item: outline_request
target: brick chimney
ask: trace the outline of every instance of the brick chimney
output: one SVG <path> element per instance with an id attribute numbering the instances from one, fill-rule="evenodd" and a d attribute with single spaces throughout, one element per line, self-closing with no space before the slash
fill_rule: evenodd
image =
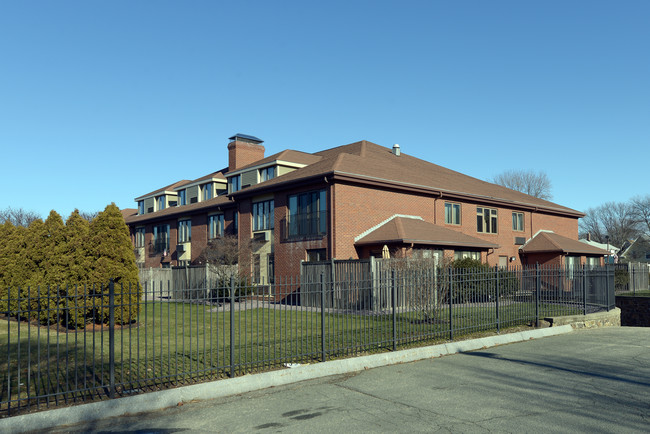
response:
<path id="1" fill-rule="evenodd" d="M 230 142 L 228 145 L 229 157 L 229 165 L 228 170 L 231 172 L 255 162 L 264 158 L 265 148 L 260 144 L 264 142 L 256 137 L 239 133 L 229 138 Z"/>

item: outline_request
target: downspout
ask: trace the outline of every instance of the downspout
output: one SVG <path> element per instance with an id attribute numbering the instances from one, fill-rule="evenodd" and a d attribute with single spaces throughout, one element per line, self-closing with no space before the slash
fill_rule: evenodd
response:
<path id="1" fill-rule="evenodd" d="M 325 175 L 324 181 L 328 186 L 329 193 L 328 197 L 329 201 L 328 207 L 329 221 L 329 228 L 327 237 L 328 241 L 328 245 L 330 254 L 330 259 L 336 258 L 335 244 L 334 243 L 335 238 L 334 234 L 335 230 L 335 224 L 334 201 L 334 184 L 330 183 L 330 181 Z"/>
<path id="2" fill-rule="evenodd" d="M 436 224 L 437 224 L 437 200 L 442 198 L 442 192 L 438 192 L 438 198 L 434 197 L 434 205 L 433 214 L 434 219 L 433 223 Z"/>
<path id="3" fill-rule="evenodd" d="M 535 214 L 538 210 L 538 207 L 535 207 L 533 211 L 531 212 L 531 216 L 530 233 L 530 238 L 528 239 L 532 239 L 533 235 L 534 235 L 533 226 L 533 220 L 534 212 Z"/>

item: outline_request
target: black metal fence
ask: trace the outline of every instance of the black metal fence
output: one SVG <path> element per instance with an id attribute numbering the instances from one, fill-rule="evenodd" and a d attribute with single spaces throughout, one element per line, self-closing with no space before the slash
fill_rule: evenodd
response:
<path id="1" fill-rule="evenodd" d="M 622 293 L 629 293 L 646 292 L 650 290 L 650 266 L 646 263 L 622 263 L 618 264 L 615 264 L 615 289 L 617 294 Z"/>
<path id="2" fill-rule="evenodd" d="M 614 269 L 610 267 L 566 270 L 545 268 L 468 270 L 464 269 L 415 267 L 394 267 L 379 289 L 373 274 L 357 275 L 357 281 L 327 280 L 323 274 L 305 280 L 277 279 L 274 285 L 255 286 L 234 279 L 225 287 L 211 287 L 185 291 L 169 291 L 169 281 L 137 288 L 126 288 L 112 284 L 97 297 L 77 295 L 86 291 L 36 288 L 5 291 L 0 299 L 0 332 L 4 357 L 1 362 L 0 416 L 6 417 L 20 411 L 129 395 L 180 385 L 281 368 L 289 364 L 312 363 L 329 359 L 445 341 L 473 333 L 533 323 L 545 317 L 587 313 L 614 308 Z M 78 312 L 107 312 L 107 316 L 87 315 L 80 322 Z"/>

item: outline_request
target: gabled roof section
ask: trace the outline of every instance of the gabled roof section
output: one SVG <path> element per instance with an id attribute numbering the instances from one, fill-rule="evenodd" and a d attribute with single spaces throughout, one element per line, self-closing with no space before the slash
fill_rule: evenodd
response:
<path id="1" fill-rule="evenodd" d="M 153 196 L 158 195 L 166 191 L 168 191 L 172 193 L 175 193 L 174 189 L 183 185 L 190 183 L 192 181 L 186 180 L 181 180 L 162 188 L 146 194 L 136 198 L 133 200 L 137 201 Z"/>
<path id="2" fill-rule="evenodd" d="M 275 162 L 286 162 L 304 166 L 312 164 L 321 160 L 320 156 L 299 151 L 291 150 L 287 149 L 250 164 L 242 167 L 228 174 L 229 175 L 244 172 L 249 169 L 255 167 L 268 165 Z"/>
<path id="3" fill-rule="evenodd" d="M 402 152 L 400 156 L 393 155 L 391 149 L 366 141 L 362 141 L 317 152 L 313 155 L 323 157 L 318 161 L 285 175 L 239 191 L 234 195 L 244 195 L 273 187 L 278 187 L 284 184 L 302 182 L 311 178 L 320 180 L 324 176 L 331 176 L 336 179 L 367 183 L 384 187 L 407 189 L 436 194 L 453 198 L 463 198 L 490 203 L 498 203 L 508 206 L 516 206 L 573 216 L 577 218 L 585 215 L 581 212 L 501 186 L 484 181 L 408 155 Z"/>
<path id="4" fill-rule="evenodd" d="M 137 215 L 138 210 L 136 209 L 130 208 L 126 208 L 121 210 L 120 211 L 122 215 L 125 220 L 129 217 L 136 215 Z"/>
<path id="5" fill-rule="evenodd" d="M 629 244 L 622 249 L 619 253 L 620 256 L 626 258 L 630 256 L 630 252 L 632 252 L 640 247 L 644 249 L 644 245 L 650 245 L 650 236 L 643 234 L 637 237 L 636 239 L 629 241 Z"/>
<path id="6" fill-rule="evenodd" d="M 499 245 L 430 223 L 423 220 L 419 217 L 407 216 L 393 216 L 378 227 L 355 241 L 355 245 L 382 244 L 398 243 L 405 244 L 433 245 L 438 246 L 451 247 L 474 248 L 484 250 L 500 247 Z"/>
<path id="7" fill-rule="evenodd" d="M 179 190 L 185 187 L 189 187 L 189 186 L 203 183 L 204 181 L 208 181 L 213 179 L 222 180 L 226 183 L 226 178 L 223 173 L 227 173 L 227 168 L 220 170 L 185 183 L 175 187 L 175 190 Z"/>
<path id="8" fill-rule="evenodd" d="M 143 223 L 155 220 L 173 218 L 182 215 L 190 214 L 196 211 L 214 208 L 216 212 L 219 207 L 231 207 L 235 205 L 227 196 L 217 196 L 209 200 L 181 206 L 169 207 L 154 213 L 148 213 L 140 215 L 134 215 L 124 219 L 129 224 L 142 222 Z"/>
<path id="9" fill-rule="evenodd" d="M 539 231 L 534 237 L 527 241 L 524 245 L 520 247 L 520 251 L 525 254 L 534 253 L 544 253 L 549 252 L 566 254 L 605 255 L 611 254 L 606 250 L 595 247 L 577 240 L 571 239 L 560 235 L 550 231 Z"/>
<path id="10" fill-rule="evenodd" d="M 595 241 L 584 239 L 580 239 L 579 241 L 600 249 L 606 250 L 613 251 L 617 252 L 621 250 L 620 248 L 610 244 L 599 243 Z"/>

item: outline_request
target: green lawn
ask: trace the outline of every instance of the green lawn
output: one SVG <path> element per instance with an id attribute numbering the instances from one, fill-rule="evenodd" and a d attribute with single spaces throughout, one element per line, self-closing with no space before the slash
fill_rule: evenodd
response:
<path id="1" fill-rule="evenodd" d="M 338 314 L 278 307 L 258 307 L 231 313 L 215 306 L 160 302 L 147 302 L 142 308 L 137 325 L 115 330 L 115 376 L 118 394 L 126 394 L 191 382 L 217 379 L 230 375 L 232 354 L 235 375 L 280 368 L 286 363 L 310 363 L 321 361 L 323 349 L 328 359 L 392 349 L 394 336 L 396 347 L 425 345 L 450 339 L 450 317 L 448 308 L 439 308 L 427 322 L 421 312 L 407 312 L 380 315 Z M 87 399 L 93 395 L 105 396 L 109 379 L 109 332 L 105 326 L 97 331 L 61 332 L 48 328 L 14 321 L 0 320 L 0 375 L 3 381 L 0 390 L 0 409 L 6 409 L 8 400 L 25 399 L 37 395 L 52 395 L 50 402 L 68 402 Z M 494 307 L 455 306 L 452 310 L 453 339 L 483 331 L 496 330 L 497 320 Z M 536 314 L 533 303 L 517 303 L 500 307 L 499 326 L 503 328 L 525 324 Z M 539 317 L 545 317 L 553 308 L 553 315 L 581 313 L 567 307 L 558 311 L 558 306 L 541 305 Z M 7 389 L 7 379 L 11 385 L 11 398 Z M 231 346 L 231 316 L 234 341 Z"/>
<path id="2" fill-rule="evenodd" d="M 650 297 L 650 290 L 645 290 L 647 291 L 626 292 L 616 293 L 616 296 L 626 296 L 645 297 Z"/>

